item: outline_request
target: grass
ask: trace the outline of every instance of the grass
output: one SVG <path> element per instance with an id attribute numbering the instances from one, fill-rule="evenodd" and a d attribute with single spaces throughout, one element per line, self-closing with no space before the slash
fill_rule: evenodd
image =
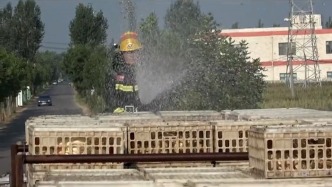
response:
<path id="1" fill-rule="evenodd" d="M 295 88 L 296 97 L 292 99 L 290 88 L 284 83 L 278 83 L 268 84 L 263 94 L 263 101 L 260 105 L 260 108 L 296 108 L 294 107 L 303 108 L 307 108 L 321 110 L 327 110 L 332 111 L 332 82 L 323 82 L 321 87 L 313 85 L 311 85 L 307 88 L 304 88 L 302 84 L 300 85 L 296 85 Z M 99 97 L 93 96 L 87 97 L 89 98 L 81 97 L 76 91 L 75 96 L 76 103 L 83 109 L 83 113 L 90 115 L 103 111 L 105 108 L 103 99 Z"/>
<path id="2" fill-rule="evenodd" d="M 290 88 L 286 84 L 282 83 L 269 84 L 264 92 L 263 97 L 263 103 L 261 104 L 261 108 L 290 108 L 294 107 L 315 109 L 322 110 L 332 110 L 332 82 L 323 82 L 321 87 L 313 85 L 309 86 L 308 88 L 304 88 L 302 84 L 300 85 L 296 85 L 295 89 L 296 97 L 292 99 Z"/>

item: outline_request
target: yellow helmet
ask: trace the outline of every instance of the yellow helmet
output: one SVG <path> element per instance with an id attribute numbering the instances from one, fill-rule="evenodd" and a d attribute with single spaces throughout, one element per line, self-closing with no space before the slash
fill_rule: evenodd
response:
<path id="1" fill-rule="evenodd" d="M 126 32 L 121 36 L 120 41 L 120 51 L 122 51 L 124 52 L 138 50 L 142 48 L 142 46 L 138 39 L 138 34 L 134 32 Z"/>

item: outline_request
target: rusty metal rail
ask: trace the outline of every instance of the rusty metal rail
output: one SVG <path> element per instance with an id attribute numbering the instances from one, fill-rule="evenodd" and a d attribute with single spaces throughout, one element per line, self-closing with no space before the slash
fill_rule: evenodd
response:
<path id="1" fill-rule="evenodd" d="M 10 182 L 11 186 L 15 186 L 14 176 L 16 175 L 16 168 L 17 166 L 15 158 L 18 153 L 23 152 L 28 152 L 28 146 L 24 145 L 13 144 L 12 146 L 11 144 L 11 165 L 10 178 Z"/>
<path id="2" fill-rule="evenodd" d="M 22 187 L 23 183 L 23 174 L 24 176 L 23 167 L 24 164 L 49 163 L 81 163 L 104 162 L 124 162 L 128 163 L 143 162 L 168 162 L 175 161 L 180 162 L 209 161 L 213 162 L 216 161 L 239 161 L 248 160 L 248 153 L 189 153 L 181 154 L 183 153 L 167 154 L 126 154 L 104 155 L 25 155 L 21 153 L 15 155 L 14 163 L 16 167 L 12 168 L 14 174 L 12 177 L 12 187 Z"/>
<path id="3" fill-rule="evenodd" d="M 105 162 L 173 162 L 171 161 L 177 162 L 188 161 L 186 162 L 193 161 L 235 161 L 248 160 L 248 154 L 246 153 L 190 153 L 185 154 L 179 153 L 173 154 L 125 154 L 103 155 L 24 155 L 24 162 L 32 164 L 35 163 L 82 163 Z"/>

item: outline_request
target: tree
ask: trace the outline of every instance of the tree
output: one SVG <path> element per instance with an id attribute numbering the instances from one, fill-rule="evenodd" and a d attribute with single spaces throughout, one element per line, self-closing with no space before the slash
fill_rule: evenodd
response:
<path id="1" fill-rule="evenodd" d="M 44 25 L 41 20 L 41 12 L 39 7 L 34 0 L 28 0 L 24 1 L 20 0 L 15 8 L 11 24 L 12 29 L 11 30 L 13 38 L 14 50 L 18 55 L 29 61 L 33 61 L 35 55 L 40 47 L 40 45 L 44 35 Z"/>
<path id="2" fill-rule="evenodd" d="M 46 51 L 44 52 L 38 52 L 36 56 L 36 64 L 40 65 L 41 67 L 41 68 L 45 69 L 46 74 L 47 74 L 45 78 L 43 79 L 43 83 L 45 82 L 49 82 L 54 81 L 59 79 L 61 74 L 62 74 L 61 69 L 61 63 L 63 59 L 63 54 L 59 54 L 51 51 Z"/>
<path id="3" fill-rule="evenodd" d="M 167 10 L 165 18 L 165 27 L 178 34 L 182 37 L 189 37 L 192 35 L 197 33 L 201 26 L 202 15 L 198 1 L 196 4 L 191 0 L 176 0 L 175 2 L 171 4 L 170 8 Z"/>
<path id="4" fill-rule="evenodd" d="M 11 51 L 14 49 L 13 45 L 11 28 L 12 30 L 11 23 L 13 15 L 13 9 L 10 2 L 0 11 L 0 33 L 2 33 L 0 37 L 0 45 L 9 51 Z"/>
<path id="5" fill-rule="evenodd" d="M 328 28 L 332 28 L 332 20 L 331 15 L 328 20 L 325 24 L 325 27 Z"/>
<path id="6" fill-rule="evenodd" d="M 84 67 L 89 58 L 91 54 L 91 47 L 83 45 L 77 45 L 74 47 L 70 48 L 64 57 L 64 61 L 63 61 L 65 69 L 66 74 L 69 76 L 75 85 L 76 89 L 77 89 L 78 93 L 84 96 L 85 94 L 85 90 L 90 88 L 88 88 L 85 84 L 84 86 Z"/>
<path id="7" fill-rule="evenodd" d="M 90 6 L 84 6 L 81 2 L 76 8 L 76 13 L 75 17 L 70 23 L 69 29 L 70 31 L 71 45 L 83 45 L 87 44 L 92 45 L 96 45 L 103 44 L 106 40 L 107 36 L 106 31 L 108 27 L 107 19 L 103 17 L 103 12 L 101 11 L 95 14 L 93 8 Z"/>
<path id="8" fill-rule="evenodd" d="M 0 48 L 0 102 L 4 100 L 6 97 L 13 96 L 15 97 L 18 93 L 26 84 L 27 76 L 27 72 L 26 70 L 28 65 L 22 61 L 22 59 L 15 57 L 15 55 L 6 51 L 4 48 Z"/>
<path id="9" fill-rule="evenodd" d="M 236 23 L 232 24 L 231 28 L 234 29 L 238 29 L 239 27 L 239 23 L 238 22 L 234 22 Z"/>
<path id="10" fill-rule="evenodd" d="M 263 28 L 264 26 L 264 24 L 263 24 L 261 19 L 259 19 L 258 22 L 257 28 Z"/>
<path id="11" fill-rule="evenodd" d="M 142 19 L 140 25 L 140 36 L 144 42 L 144 43 L 152 41 L 157 39 L 160 35 L 160 30 L 158 24 L 158 19 L 155 13 L 153 12 L 149 14 L 146 19 Z"/>
<path id="12" fill-rule="evenodd" d="M 274 24 L 271 26 L 276 27 L 280 27 L 280 24 Z"/>
<path id="13" fill-rule="evenodd" d="M 171 75 L 171 82 L 175 80 L 176 84 L 160 94 L 151 103 L 154 105 L 159 105 L 164 110 L 207 110 L 212 109 L 216 110 L 242 108 L 255 108 L 262 99 L 262 92 L 265 85 L 263 79 L 262 69 L 260 65 L 259 59 L 250 59 L 246 42 L 241 42 L 238 48 L 234 46 L 234 41 L 228 38 L 222 36 L 217 24 L 211 14 L 205 14 L 200 11 L 199 6 L 189 0 L 187 1 L 177 1 L 171 6 L 166 15 L 166 30 L 162 31 L 157 46 L 153 49 L 157 51 L 152 53 L 158 55 L 159 59 L 163 59 L 162 63 L 158 63 L 158 58 L 154 62 L 159 69 L 155 68 L 144 68 L 144 73 L 148 72 L 150 78 L 160 86 L 166 84 L 158 81 L 158 77 L 165 75 Z M 156 70 L 156 76 L 149 72 L 151 69 Z M 179 76 L 180 81 L 173 78 Z M 183 74 L 177 74 L 177 72 L 186 72 Z M 152 90 L 156 93 L 156 89 L 147 89 Z M 199 20 L 199 26 L 197 26 L 197 20 Z"/>

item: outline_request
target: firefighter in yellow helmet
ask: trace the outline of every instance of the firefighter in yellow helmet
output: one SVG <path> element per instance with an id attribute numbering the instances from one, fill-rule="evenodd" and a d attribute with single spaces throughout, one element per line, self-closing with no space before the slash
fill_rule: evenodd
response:
<path id="1" fill-rule="evenodd" d="M 122 59 L 120 63 L 115 68 L 116 74 L 115 79 L 115 87 L 116 95 L 115 93 L 116 104 L 116 108 L 112 113 L 120 113 L 125 112 L 125 106 L 133 106 L 136 110 L 139 104 L 138 93 L 138 87 L 136 81 L 135 70 L 135 66 L 140 62 L 139 57 L 139 51 L 142 47 L 138 37 L 137 33 L 133 32 L 125 32 L 120 39 L 119 48 L 121 55 Z"/>

